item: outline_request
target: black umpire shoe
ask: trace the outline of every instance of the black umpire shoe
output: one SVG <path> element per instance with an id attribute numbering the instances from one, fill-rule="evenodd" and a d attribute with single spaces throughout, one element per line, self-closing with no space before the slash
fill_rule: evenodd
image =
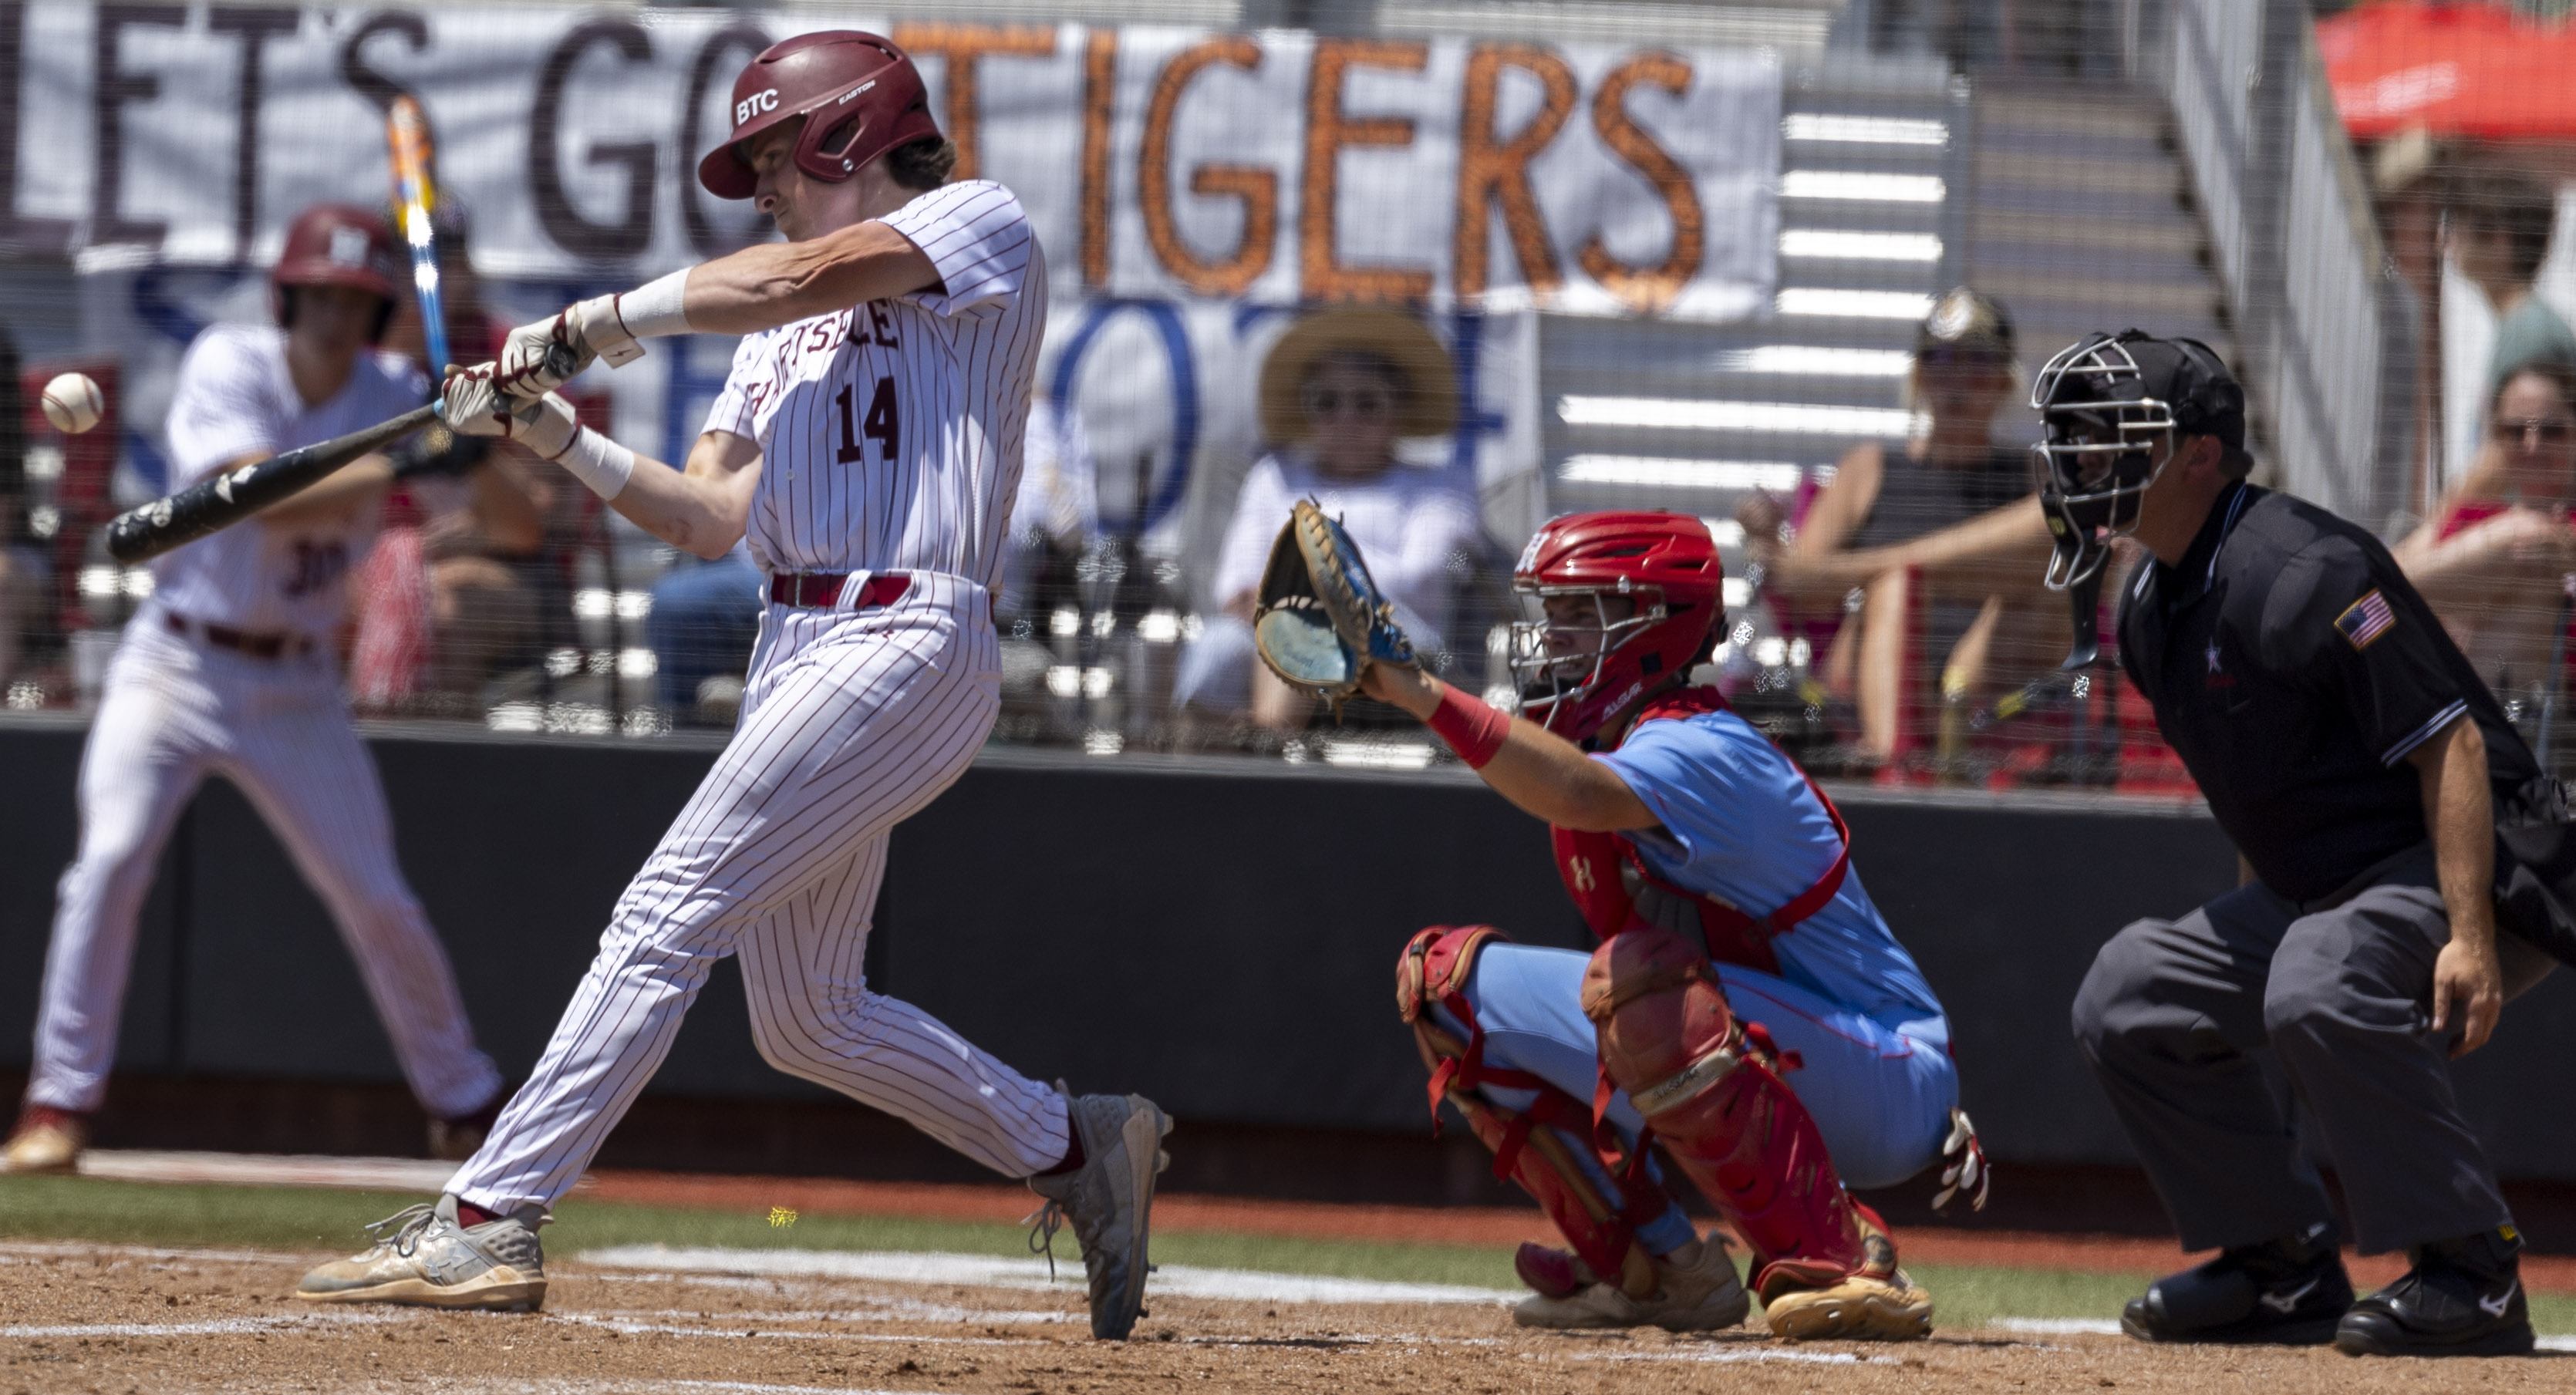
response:
<path id="1" fill-rule="evenodd" d="M 2534 1335 L 2518 1273 L 2519 1236 L 2511 1225 L 2461 1239 L 2424 1245 L 2411 1252 L 2412 1269 L 2394 1283 L 2356 1303 L 2342 1319 L 2333 1337 L 2336 1348 L 2349 1355 L 2483 1356 L 2527 1354 L 2534 1349 Z"/>
<path id="2" fill-rule="evenodd" d="M 2320 1222 L 2303 1235 L 2228 1249 L 2202 1265 L 2155 1281 L 2143 1297 L 2129 1301 L 2122 1315 L 2122 1331 L 2133 1338 L 2148 1342 L 2313 1345 L 2330 1341 L 2355 1296 L 2330 1227 Z"/>

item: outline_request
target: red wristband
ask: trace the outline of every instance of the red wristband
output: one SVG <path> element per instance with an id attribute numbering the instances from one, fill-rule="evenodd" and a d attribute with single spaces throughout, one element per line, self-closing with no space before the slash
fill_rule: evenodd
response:
<path id="1" fill-rule="evenodd" d="M 1471 769 L 1482 769 L 1503 748 L 1511 726 L 1511 716 L 1443 682 L 1440 705 L 1424 720 L 1431 730 L 1442 738 Z"/>

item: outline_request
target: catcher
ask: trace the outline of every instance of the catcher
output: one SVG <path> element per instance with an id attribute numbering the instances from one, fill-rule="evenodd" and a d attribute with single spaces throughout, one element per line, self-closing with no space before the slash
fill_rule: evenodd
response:
<path id="1" fill-rule="evenodd" d="M 1498 792 L 1549 823 L 1563 883 L 1603 943 L 1594 954 L 1515 945 L 1491 927 L 1431 927 L 1412 938 L 1398 962 L 1399 1005 L 1432 1071 L 1432 1102 L 1451 1101 L 1496 1155 L 1495 1172 L 1529 1191 L 1572 1245 L 1571 1253 L 1525 1244 L 1515 1267 L 1536 1294 L 1514 1310 L 1524 1326 L 1712 1329 L 1740 1323 L 1750 1303 L 1721 1240 L 1703 1241 L 1667 1191 L 1650 1140 L 1708 1199 L 1755 1254 L 1754 1285 L 1773 1333 L 1789 1340 L 1921 1337 L 1929 1332 L 1933 1299 L 1903 1274 L 1884 1222 L 1844 1187 L 1892 1185 L 1949 1154 L 1943 1196 L 1984 1197 L 1984 1162 L 1962 1113 L 1943 1010 L 1852 872 L 1840 816 L 1799 768 L 1709 689 L 1683 686 L 1723 628 L 1722 569 L 1706 525 L 1689 515 L 1613 511 L 1556 518 L 1524 550 L 1513 580 L 1531 618 L 1514 628 L 1523 717 L 1515 719 L 1422 672 L 1344 533 L 1311 503 L 1300 503 L 1274 548 L 1254 626 L 1258 650 L 1282 680 L 1337 702 L 1361 691 L 1420 717 Z"/>

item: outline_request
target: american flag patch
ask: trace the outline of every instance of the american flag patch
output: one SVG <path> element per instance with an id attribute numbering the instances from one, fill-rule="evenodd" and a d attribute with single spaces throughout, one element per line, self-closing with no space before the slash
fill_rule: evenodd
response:
<path id="1" fill-rule="evenodd" d="M 2376 588 L 2359 599 L 2335 620 L 2335 628 L 2358 650 L 2365 649 L 2395 625 L 2396 617 L 2381 592 Z"/>

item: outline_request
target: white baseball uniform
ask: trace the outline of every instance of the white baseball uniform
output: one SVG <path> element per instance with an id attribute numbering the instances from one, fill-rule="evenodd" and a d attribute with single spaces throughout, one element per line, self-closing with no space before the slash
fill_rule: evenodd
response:
<path id="1" fill-rule="evenodd" d="M 772 1065 L 896 1115 L 1005 1176 L 1028 1176 L 1061 1160 L 1070 1141 L 1062 1097 L 990 1057 L 915 1007 L 868 990 L 862 960 L 892 827 L 930 802 L 963 772 L 998 714 L 999 650 L 988 606 L 1017 486 L 1047 295 L 1043 256 L 1016 198 L 997 184 L 974 180 L 923 194 L 884 220 L 927 253 L 942 278 L 940 290 L 875 302 L 746 337 L 706 427 L 755 440 L 763 452 L 748 524 L 751 555 L 766 572 L 842 574 L 840 600 L 829 608 L 767 605 L 735 737 L 618 903 L 598 954 L 529 1080 L 446 1190 L 494 1213 L 550 1202 L 567 1192 L 660 1062 L 715 961 L 740 953 L 757 1047 Z"/>
<path id="2" fill-rule="evenodd" d="M 103 1098 L 141 907 L 172 824 L 209 771 L 230 777 L 278 835 L 348 942 L 414 1094 L 433 1117 L 467 1116 L 488 1104 L 502 1085 L 496 1066 L 476 1048 L 446 954 L 395 861 L 390 822 L 376 770 L 352 728 L 335 672 L 330 634 L 343 608 L 345 572 L 373 539 L 373 511 L 346 523 L 243 523 L 175 551 L 155 564 L 156 592 L 135 615 L 107 669 L 78 784 L 81 831 L 76 859 L 60 878 L 27 1099 L 73 1112 L 94 1110 Z M 185 485 L 243 457 L 263 457 L 353 431 L 419 405 L 426 385 L 395 355 L 361 354 L 349 382 L 325 403 L 307 407 L 288 376 L 285 331 L 272 326 L 218 325 L 203 331 L 183 359 L 165 430 L 175 485 Z"/>

